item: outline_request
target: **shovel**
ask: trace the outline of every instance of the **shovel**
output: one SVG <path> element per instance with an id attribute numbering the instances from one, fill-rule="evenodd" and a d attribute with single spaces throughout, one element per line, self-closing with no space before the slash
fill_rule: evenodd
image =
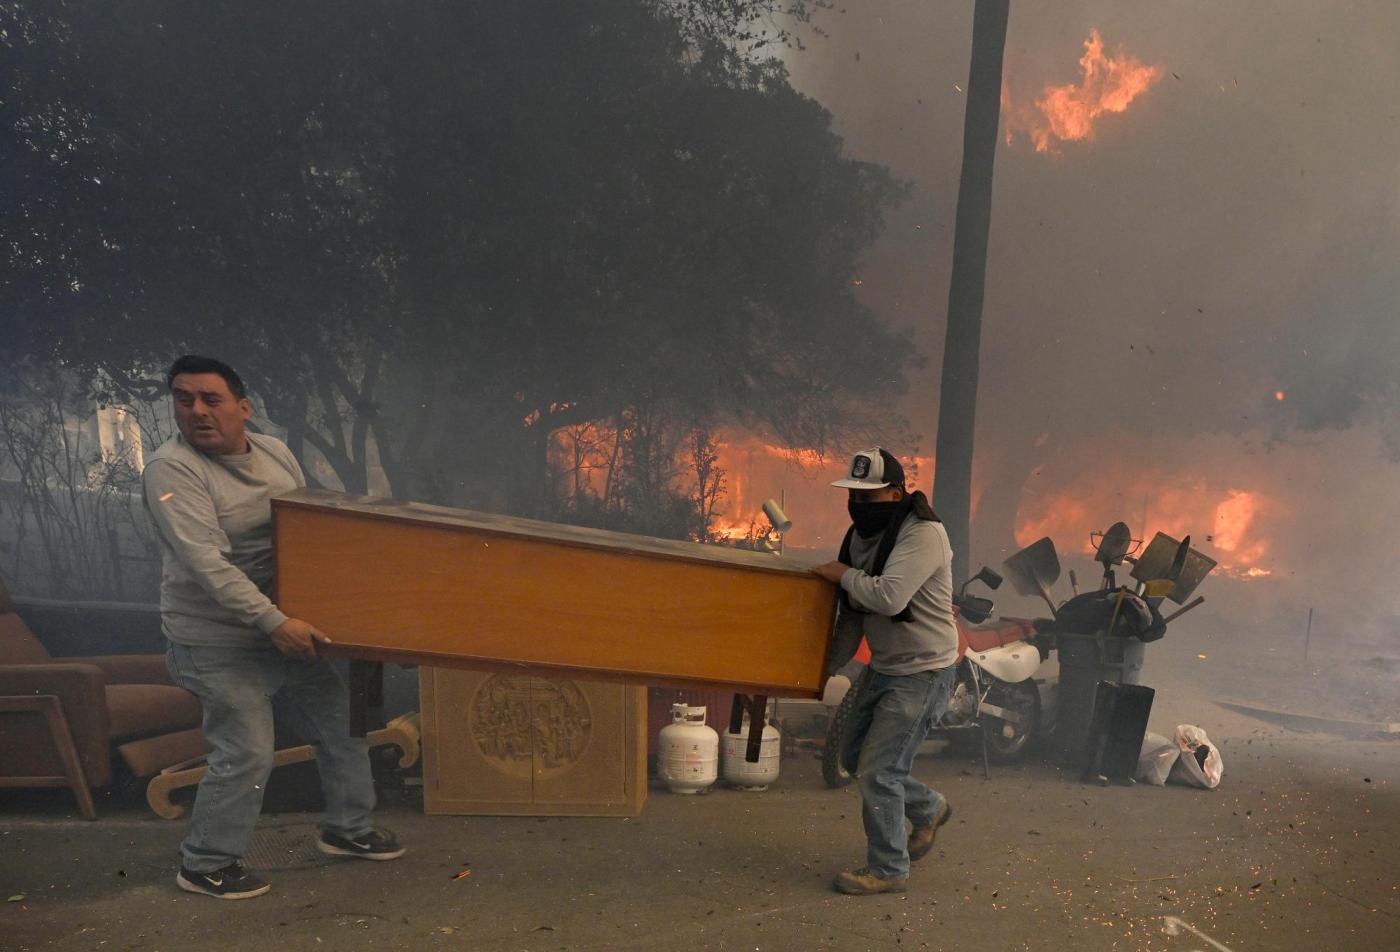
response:
<path id="1" fill-rule="evenodd" d="M 1171 579 L 1174 583 L 1165 594 L 1167 598 L 1179 605 L 1184 604 L 1204 578 L 1216 565 L 1216 561 L 1191 548 L 1189 536 L 1181 542 L 1159 531 L 1138 560 L 1131 573 L 1132 578 L 1145 585 L 1157 579 Z"/>
<path id="2" fill-rule="evenodd" d="M 1050 586 L 1059 579 L 1061 568 L 1053 542 L 1049 537 L 1043 537 L 1003 561 L 1003 572 L 1019 595 L 1027 596 L 1039 596 L 1045 600 L 1053 616 L 1058 613 L 1050 593 Z"/>
<path id="3" fill-rule="evenodd" d="M 1129 527 L 1120 521 L 1098 536 L 1095 559 L 1104 566 L 1104 577 L 1102 588 L 1108 590 L 1117 586 L 1113 566 L 1121 564 L 1134 546 Z M 1097 535 L 1091 532 L 1091 540 Z"/>
<path id="4" fill-rule="evenodd" d="M 1147 598 L 1164 598 L 1173 590 L 1181 576 L 1190 551 L 1190 538 L 1188 534 L 1176 547 L 1163 577 L 1146 580 L 1142 584 L 1142 595 Z M 1108 628 L 1108 634 L 1112 635 L 1123 599 L 1128 591 L 1126 587 L 1119 591 L 1112 619 Z"/>

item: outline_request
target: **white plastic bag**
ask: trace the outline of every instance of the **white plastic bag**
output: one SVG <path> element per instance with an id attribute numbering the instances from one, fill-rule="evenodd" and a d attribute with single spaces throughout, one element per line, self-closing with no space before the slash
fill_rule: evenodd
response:
<path id="1" fill-rule="evenodd" d="M 1155 785 L 1164 785 L 1172 769 L 1182 752 L 1174 741 L 1163 736 L 1153 733 L 1145 734 L 1135 775 L 1135 779 Z"/>
<path id="2" fill-rule="evenodd" d="M 1215 789 L 1219 784 L 1223 774 L 1223 763 L 1218 749 L 1202 729 L 1193 725 L 1178 725 L 1174 741 L 1182 752 L 1173 766 L 1169 775 L 1168 780 L 1207 789 Z"/>

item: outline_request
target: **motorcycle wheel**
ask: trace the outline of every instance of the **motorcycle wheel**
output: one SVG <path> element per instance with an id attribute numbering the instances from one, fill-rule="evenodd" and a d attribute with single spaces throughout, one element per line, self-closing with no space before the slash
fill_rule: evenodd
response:
<path id="1" fill-rule="evenodd" d="M 857 699 L 864 682 L 863 671 L 852 683 L 840 703 L 832 712 L 828 724 L 821 764 L 822 776 L 829 788 L 838 788 L 848 785 L 853 778 L 841 763 L 842 743 L 846 728 L 855 710 Z"/>
<path id="2" fill-rule="evenodd" d="M 1014 711 L 1022 716 L 1022 725 L 1009 736 L 1004 731 L 1006 723 L 995 717 L 987 716 L 985 726 L 988 758 L 994 763 L 1007 764 L 1018 761 L 1031 748 L 1038 733 L 1041 713 L 1039 691 L 1032 679 L 1013 684 L 997 681 L 991 687 L 985 699 L 988 703 Z"/>

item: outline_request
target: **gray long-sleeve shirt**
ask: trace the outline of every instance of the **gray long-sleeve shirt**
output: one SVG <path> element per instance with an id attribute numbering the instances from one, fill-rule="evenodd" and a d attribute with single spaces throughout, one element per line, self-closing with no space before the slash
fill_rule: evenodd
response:
<path id="1" fill-rule="evenodd" d="M 922 520 L 912 514 L 907 517 L 880 576 L 870 575 L 881 536 L 863 540 L 857 533 L 852 537 L 850 554 L 852 567 L 846 570 L 839 582 L 854 604 L 870 614 L 841 613 L 836 632 L 838 645 L 862 629 L 871 652 L 870 667 L 879 674 L 903 675 L 946 667 L 957 659 L 958 636 L 952 608 L 951 548 L 942 523 Z M 892 617 L 908 606 L 914 619 L 897 623 Z"/>
<path id="2" fill-rule="evenodd" d="M 305 485 L 305 477 L 290 450 L 281 442 L 265 435 L 248 433 L 249 453 L 214 457 L 204 454 L 176 435 L 152 454 L 143 472 L 144 502 L 158 529 L 162 559 L 161 604 L 163 632 L 172 642 L 188 645 L 231 646 L 267 646 L 267 635 L 287 619 L 270 599 L 273 576 L 271 498 Z"/>

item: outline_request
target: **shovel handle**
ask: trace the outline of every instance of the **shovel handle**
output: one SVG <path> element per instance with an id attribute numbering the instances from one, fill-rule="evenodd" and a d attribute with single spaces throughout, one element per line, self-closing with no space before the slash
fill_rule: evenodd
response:
<path id="1" fill-rule="evenodd" d="M 1199 596 L 1187 604 L 1163 619 L 1164 624 L 1169 623 L 1181 615 L 1203 603 L 1205 599 L 1204 596 Z"/>

